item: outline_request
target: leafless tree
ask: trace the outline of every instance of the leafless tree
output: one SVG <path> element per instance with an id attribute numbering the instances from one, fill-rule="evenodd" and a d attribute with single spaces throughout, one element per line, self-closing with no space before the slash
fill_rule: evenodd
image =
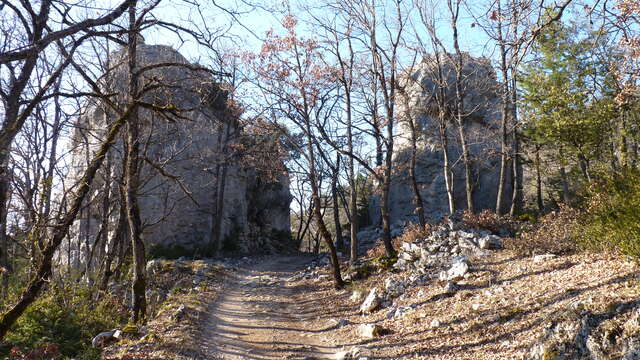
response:
<path id="1" fill-rule="evenodd" d="M 399 85 L 398 90 L 400 99 L 400 103 L 403 107 L 403 112 L 400 116 L 401 120 L 409 129 L 410 157 L 408 166 L 411 185 L 414 195 L 415 212 L 417 212 L 419 224 L 423 227 L 427 224 L 424 209 L 424 202 L 418 182 L 416 172 L 417 160 L 419 152 L 418 147 L 422 132 L 421 126 L 414 115 L 411 109 L 410 95 L 407 89 L 409 79 L 413 66 L 407 69 L 403 85 Z"/>
<path id="2" fill-rule="evenodd" d="M 4 112 L 2 124 L 0 128 L 0 259 L 7 243 L 7 213 L 9 185 L 11 177 L 7 168 L 12 144 L 25 123 L 36 107 L 45 99 L 52 96 L 51 90 L 60 76 L 69 65 L 71 56 L 85 40 L 91 37 L 92 30 L 112 22 L 126 11 L 131 1 L 125 1 L 96 18 L 87 18 L 77 22 L 72 16 L 77 11 L 70 11 L 77 5 L 51 0 L 41 1 L 37 3 L 8 1 L 0 1 L 3 16 L 0 20 L 0 32 L 3 36 L 0 45 L 0 72 L 1 76 L 0 95 Z M 33 79 L 42 63 L 49 63 L 51 46 L 64 41 L 69 50 L 69 56 L 63 56 L 53 67 L 47 79 L 41 82 L 34 82 Z"/>
<path id="3" fill-rule="evenodd" d="M 450 215 L 456 211 L 455 197 L 454 199 L 455 189 L 453 179 L 452 161 L 449 149 L 449 128 L 454 111 L 448 91 L 451 87 L 447 66 L 449 60 L 442 51 L 441 41 L 437 32 L 437 20 L 434 11 L 436 7 L 432 1 L 417 1 L 416 6 L 420 15 L 420 22 L 428 34 L 429 42 L 425 43 L 418 35 L 418 44 L 423 56 L 423 61 L 430 70 L 426 73 L 432 81 L 427 84 L 428 88 L 422 88 L 423 92 L 431 94 L 422 106 L 427 114 L 436 120 L 437 126 L 437 132 L 443 156 L 443 174 Z M 431 56 L 427 55 L 429 48 L 434 52 Z"/>
<path id="4" fill-rule="evenodd" d="M 52 260 L 54 255 L 80 210 L 83 202 L 90 189 L 93 180 L 98 170 L 101 166 L 109 150 L 112 146 L 122 126 L 132 110 L 132 106 L 128 106 L 111 126 L 107 135 L 83 175 L 75 192 L 71 199 L 68 211 L 60 217 L 60 219 L 53 229 L 49 241 L 44 244 L 34 273 L 31 277 L 18 302 L 0 316 L 0 339 L 4 337 L 9 329 L 35 299 L 52 274 Z"/>
<path id="5" fill-rule="evenodd" d="M 337 78 L 342 88 L 342 95 L 344 98 L 344 108 L 345 120 L 344 124 L 346 132 L 346 151 L 351 154 L 355 154 L 354 139 L 354 131 L 355 123 L 353 117 L 353 96 L 355 83 L 358 70 L 356 61 L 356 51 L 353 44 L 354 40 L 352 36 L 353 21 L 346 14 L 342 14 L 332 22 L 319 21 L 320 24 L 331 24 L 323 26 L 329 50 L 336 57 L 337 63 Z M 353 215 L 357 213 L 357 185 L 355 179 L 355 173 L 354 158 L 348 155 L 347 160 L 348 181 L 350 190 L 349 208 L 350 218 L 350 258 L 353 263 L 358 257 L 358 241 L 357 237 L 358 227 L 358 217 Z M 330 8 L 335 8 L 339 5 L 333 4 Z"/>
<path id="6" fill-rule="evenodd" d="M 405 29 L 408 11 L 404 9 L 401 1 L 394 1 L 390 9 L 382 5 L 383 12 L 388 10 L 392 12 L 392 20 L 384 17 L 382 23 L 378 23 L 380 9 L 376 1 L 363 0 L 352 2 L 339 2 L 339 8 L 354 21 L 352 26 L 360 32 L 356 38 L 365 46 L 369 54 L 371 62 L 370 73 L 372 77 L 370 84 L 375 84 L 370 110 L 371 123 L 374 127 L 373 132 L 376 141 L 383 141 L 385 145 L 384 163 L 375 169 L 362 157 L 350 150 L 346 150 L 334 142 L 326 132 L 321 131 L 324 138 L 337 150 L 350 157 L 361 165 L 378 180 L 381 190 L 381 213 L 383 233 L 383 241 L 387 254 L 391 255 L 395 254 L 391 241 L 391 224 L 389 206 L 389 195 L 393 165 L 394 143 L 395 108 L 397 99 L 397 79 L 400 69 L 400 55 L 402 35 Z M 382 107 L 385 115 L 384 122 L 385 134 L 383 139 L 378 122 L 378 95 L 382 95 Z M 386 36 L 383 40 L 379 38 L 378 33 L 380 26 Z"/>
<path id="7" fill-rule="evenodd" d="M 458 132 L 459 142 L 461 146 L 465 175 L 465 186 L 467 211 L 474 212 L 473 192 L 474 192 L 472 161 L 469 149 L 468 137 L 466 127 L 467 117 L 465 111 L 465 90 L 464 85 L 465 77 L 463 73 L 463 66 L 464 56 L 460 48 L 458 26 L 460 15 L 462 0 L 447 0 L 447 6 L 449 17 L 449 24 L 452 34 L 452 40 L 454 49 L 454 53 L 447 52 L 442 42 L 438 42 L 439 48 L 453 65 L 455 74 L 454 81 L 455 94 L 454 109 L 454 117 Z"/>
<path id="8" fill-rule="evenodd" d="M 137 17 L 137 1 L 134 1 L 129 9 L 128 40 L 128 96 L 127 100 L 131 105 L 132 109 L 126 121 L 126 164 L 124 177 L 125 185 L 125 205 L 130 238 L 132 242 L 133 260 L 132 302 L 132 319 L 135 324 L 146 319 L 146 276 L 145 271 L 146 259 L 145 248 L 141 236 L 141 226 L 140 209 L 138 203 L 139 180 L 140 172 L 139 168 L 140 164 L 140 129 L 138 103 L 140 97 L 137 47 L 140 22 Z"/>
<path id="9" fill-rule="evenodd" d="M 323 65 L 319 62 L 320 57 L 317 44 L 314 40 L 300 38 L 296 33 L 297 20 L 288 14 L 282 21 L 287 33 L 285 38 L 272 33 L 265 41 L 261 52 L 255 60 L 254 70 L 258 76 L 254 84 L 264 96 L 265 104 L 275 119 L 280 118 L 288 120 L 300 134 L 300 142 L 292 141 L 291 144 L 298 147 L 296 152 L 305 157 L 307 167 L 304 171 L 307 177 L 311 191 L 314 219 L 320 236 L 329 250 L 331 258 L 333 278 L 336 288 L 345 285 L 342 279 L 337 252 L 324 218 L 322 211 L 321 174 L 320 167 L 323 162 L 323 154 L 318 153 L 316 128 L 328 102 L 326 87 L 330 82 L 326 74 L 322 72 Z"/>

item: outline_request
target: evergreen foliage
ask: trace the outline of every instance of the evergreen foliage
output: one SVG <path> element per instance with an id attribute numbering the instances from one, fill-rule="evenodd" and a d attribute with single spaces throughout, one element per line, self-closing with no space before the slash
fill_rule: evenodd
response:
<path id="1" fill-rule="evenodd" d="M 619 252 L 640 259 L 640 169 L 625 169 L 610 175 L 603 175 L 602 179 L 593 187 L 581 228 L 577 234 L 584 247 L 592 249 Z"/>
<path id="2" fill-rule="evenodd" d="M 23 315 L 5 338 L 5 344 L 0 350 L 0 357 L 8 356 L 11 351 L 26 354 L 43 349 L 53 351 L 51 345 L 55 346 L 55 352 L 60 354 L 63 359 L 80 358 L 84 360 L 100 359 L 100 350 L 91 347 L 91 339 L 98 333 L 111 329 L 117 328 L 126 322 L 127 310 L 119 300 L 103 293 L 97 300 L 90 289 L 77 285 L 69 287 L 60 287 L 53 284 Z"/>

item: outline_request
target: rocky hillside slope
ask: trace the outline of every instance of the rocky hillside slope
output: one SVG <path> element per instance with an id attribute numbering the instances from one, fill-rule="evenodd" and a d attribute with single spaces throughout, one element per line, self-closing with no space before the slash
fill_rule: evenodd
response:
<path id="1" fill-rule="evenodd" d="M 349 291 L 338 291 L 325 287 L 319 292 L 328 298 L 332 298 L 341 323 L 346 324 L 330 336 L 341 340 L 343 358 L 444 359 L 529 359 L 541 360 L 560 359 L 640 359 L 640 314 L 638 264 L 618 256 L 592 253 L 560 256 L 551 254 L 523 256 L 501 247 L 502 242 L 497 235 L 471 229 L 450 229 L 443 226 L 434 231 L 431 236 L 403 244 L 398 261 L 389 272 L 376 265 L 376 259 L 371 259 L 352 271 L 352 278 L 362 278 L 353 283 Z M 324 267 L 300 275 L 313 277 L 314 272 L 324 273 Z"/>
<path id="2" fill-rule="evenodd" d="M 526 257 L 511 250 L 513 240 L 485 230 L 446 225 L 438 227 L 423 237 L 403 236 L 398 261 L 394 263 L 378 256 L 375 248 L 356 266 L 350 267 L 344 258 L 343 269 L 350 282 L 348 288 L 337 290 L 331 285 L 328 257 L 301 256 L 254 258 L 226 267 L 226 280 L 215 287 L 216 300 L 188 311 L 200 320 L 188 323 L 175 316 L 177 305 L 165 307 L 165 319 L 175 319 L 162 324 L 169 331 L 187 323 L 196 330 L 187 347 L 198 349 L 192 359 L 418 359 L 479 360 L 484 359 L 569 360 L 640 359 L 640 296 L 638 264 L 616 255 L 592 253 L 567 255 L 541 254 Z M 163 348 L 147 336 L 132 342 L 118 342 L 118 355 L 109 359 L 126 359 L 126 353 L 156 354 Z M 209 293 L 195 283 L 179 292 L 191 297 Z M 172 270 L 170 264 L 154 276 Z M 176 332 L 173 338 L 183 336 Z"/>

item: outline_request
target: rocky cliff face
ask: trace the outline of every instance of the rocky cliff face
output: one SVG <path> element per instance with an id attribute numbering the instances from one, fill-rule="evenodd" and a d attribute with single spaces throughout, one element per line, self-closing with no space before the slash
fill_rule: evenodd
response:
<path id="1" fill-rule="evenodd" d="M 424 202 L 425 215 L 432 220 L 437 220 L 449 212 L 443 170 L 443 154 L 440 144 L 438 124 L 435 118 L 437 111 L 435 95 L 442 83 L 446 105 L 452 108 L 455 97 L 455 69 L 450 61 L 441 58 L 442 80 L 438 80 L 438 69 L 433 58 L 426 58 L 403 80 L 405 87 L 404 93 L 399 94 L 396 101 L 398 122 L 394 160 L 394 172 L 390 193 L 391 222 L 418 221 L 415 213 L 414 194 L 410 180 L 408 167 L 411 155 L 411 132 L 407 122 L 411 118 L 419 125 L 419 135 L 416 171 L 417 180 Z M 476 210 L 495 208 L 500 162 L 500 100 L 495 72 L 488 59 L 474 58 L 465 54 L 463 60 L 463 78 L 462 87 L 464 99 L 465 126 L 473 164 L 474 199 Z M 453 169 L 454 196 L 457 210 L 466 208 L 464 168 L 460 143 L 453 116 L 448 115 L 449 158 Z M 370 213 L 374 222 L 379 222 L 378 200 L 374 199 Z M 504 194 L 511 194 L 508 188 Z"/>
<path id="2" fill-rule="evenodd" d="M 244 135 L 236 119 L 226 105 L 226 95 L 213 80 L 211 75 L 191 64 L 175 50 L 164 46 L 140 45 L 138 52 L 140 68 L 165 64 L 144 72 L 143 84 L 159 86 L 146 94 L 142 100 L 166 110 L 161 112 L 141 109 L 143 158 L 139 199 L 144 231 L 143 236 L 150 250 L 166 256 L 177 256 L 190 253 L 203 253 L 211 250 L 210 237 L 214 221 L 221 221 L 222 248 L 244 252 L 268 252 L 285 245 L 290 240 L 289 205 L 291 200 L 287 173 L 267 177 L 259 167 L 244 165 L 241 155 L 228 149 L 238 148 Z M 109 230 L 116 229 L 119 203 L 118 187 L 122 172 L 123 140 L 119 139 L 94 185 L 92 194 L 71 232 L 67 248 L 61 251 L 73 261 L 82 262 L 99 234 L 105 206 L 109 212 Z M 85 112 L 79 119 L 72 146 L 72 167 L 69 180 L 77 180 L 109 124 L 115 115 L 107 111 L 102 103 L 96 102 L 87 105 Z M 104 82 L 106 88 L 114 92 L 120 101 L 126 93 L 126 51 L 113 53 L 109 62 L 114 69 Z M 222 214 L 216 213 L 215 206 L 220 166 L 226 166 Z M 112 245 L 103 243 L 98 246 L 98 252 Z M 108 203 L 103 203 L 103 194 L 109 194 Z M 228 135 L 227 146 L 220 146 Z"/>

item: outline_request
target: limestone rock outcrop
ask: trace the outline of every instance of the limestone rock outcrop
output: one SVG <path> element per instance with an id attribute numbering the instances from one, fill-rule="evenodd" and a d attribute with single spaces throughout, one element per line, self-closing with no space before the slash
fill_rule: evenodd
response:
<path id="1" fill-rule="evenodd" d="M 165 111 L 151 111 L 148 106 L 140 108 L 142 149 L 141 188 L 138 193 L 143 227 L 143 238 L 151 251 L 157 251 L 159 256 L 204 255 L 211 247 L 211 234 L 214 222 L 220 221 L 222 249 L 244 252 L 269 252 L 287 245 L 290 240 L 289 206 L 291 199 L 287 173 L 269 174 L 255 162 L 244 161 L 236 149 L 255 145 L 256 141 L 250 140 L 251 145 L 242 142 L 248 137 L 227 104 L 227 94 L 207 71 L 189 62 L 175 50 L 167 46 L 151 45 L 138 45 L 138 67 L 148 69 L 142 73 L 143 84 L 157 87 L 143 96 L 142 101 L 161 108 Z M 91 247 L 99 235 L 104 211 L 103 196 L 108 192 L 109 231 L 113 232 L 117 226 L 119 209 L 118 187 L 121 180 L 124 146 L 122 136 L 118 141 L 93 185 L 91 195 L 70 233 L 70 242 L 60 253 L 68 256 L 72 262 L 83 262 Z M 115 115 L 102 103 L 96 101 L 87 105 L 84 113 L 79 117 L 72 145 L 69 183 L 76 182 Z M 116 101 L 124 101 L 127 87 L 126 50 L 112 53 L 108 62 L 112 69 L 102 82 L 106 90 L 116 94 Z M 216 214 L 216 188 L 222 184 L 218 179 L 221 165 L 226 168 L 222 212 Z M 103 244 L 97 248 L 103 251 L 113 244 Z"/>
<path id="2" fill-rule="evenodd" d="M 453 172 L 454 197 L 457 210 L 466 208 L 465 182 L 461 148 L 452 111 L 455 97 L 455 69 L 450 60 L 441 54 L 441 68 L 442 77 L 438 77 L 438 68 L 433 57 L 426 57 L 403 81 L 404 90 L 399 93 L 396 100 L 398 124 L 396 132 L 394 156 L 394 171 L 390 193 L 390 210 L 392 223 L 417 222 L 414 200 L 414 192 L 411 185 L 408 166 L 411 158 L 411 131 L 407 120 L 413 120 L 418 126 L 416 177 L 421 192 L 426 217 L 432 221 L 437 220 L 448 213 L 448 202 L 443 171 L 443 156 L 436 117 L 438 110 L 435 94 L 442 88 L 446 105 L 449 109 L 447 130 L 449 157 Z M 463 53 L 463 75 L 462 88 L 466 130 L 473 167 L 474 201 L 476 210 L 495 209 L 500 162 L 500 112 L 501 100 L 495 72 L 488 59 L 475 58 Z M 380 222 L 378 199 L 374 199 L 370 214 L 374 223 Z M 507 207 L 510 201 L 506 195 L 503 200 Z M 507 184 L 506 194 L 511 194 Z"/>
<path id="3" fill-rule="evenodd" d="M 526 359 L 531 360 L 562 359 L 590 359 L 597 360 L 618 359 L 627 360 L 640 359 L 640 336 L 638 332 L 640 321 L 640 310 L 638 302 L 624 303 L 606 311 L 593 311 L 588 303 L 574 302 L 570 307 L 558 311 L 552 316 L 545 320 L 543 329 L 530 349 Z"/>

